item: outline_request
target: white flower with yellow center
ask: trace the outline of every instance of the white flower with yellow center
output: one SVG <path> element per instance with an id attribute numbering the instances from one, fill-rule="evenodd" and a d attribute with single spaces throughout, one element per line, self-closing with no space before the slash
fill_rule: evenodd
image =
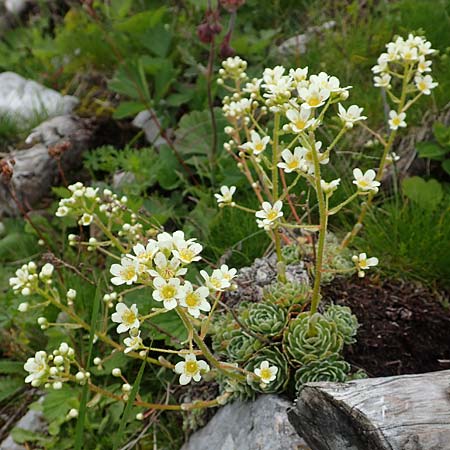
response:
<path id="1" fill-rule="evenodd" d="M 380 75 L 382 76 L 375 76 L 374 79 L 374 86 L 377 87 L 389 87 L 392 79 L 391 75 L 387 73 L 384 73 Z"/>
<path id="2" fill-rule="evenodd" d="M 234 186 L 229 187 L 227 186 L 221 186 L 220 190 L 220 194 L 217 193 L 213 195 L 216 197 L 218 205 L 219 204 L 228 204 L 232 202 L 233 200 L 233 196 L 236 191 L 236 187 Z"/>
<path id="3" fill-rule="evenodd" d="M 155 240 L 150 239 L 145 247 L 141 242 L 133 246 L 133 251 L 135 255 L 126 255 L 132 259 L 136 259 L 139 263 L 143 264 L 147 264 L 151 262 L 153 258 L 160 248 Z"/>
<path id="4" fill-rule="evenodd" d="M 362 171 L 358 168 L 355 168 L 353 171 L 354 178 L 353 183 L 357 186 L 359 190 L 367 192 L 370 191 L 378 192 L 378 189 L 380 185 L 380 182 L 375 180 L 376 176 L 376 172 L 371 169 L 367 170 L 363 175 Z"/>
<path id="5" fill-rule="evenodd" d="M 363 277 L 365 276 L 365 270 L 369 270 L 372 267 L 377 266 L 379 262 L 378 258 L 374 257 L 367 258 L 367 257 L 366 253 L 361 253 L 358 255 L 353 255 L 352 260 L 355 264 L 357 268 L 358 272 L 358 276 L 362 278 Z"/>
<path id="6" fill-rule="evenodd" d="M 303 161 L 302 169 L 309 174 L 313 175 L 315 172 L 314 157 L 312 149 L 303 147 L 296 147 L 295 150 L 299 149 L 299 154 Z M 315 144 L 315 150 L 317 154 L 318 158 L 320 164 L 328 164 L 330 158 L 324 153 L 319 153 L 322 146 L 322 142 L 318 140 Z"/>
<path id="7" fill-rule="evenodd" d="M 281 152 L 281 156 L 284 161 L 277 164 L 278 167 L 283 169 L 285 173 L 290 173 L 294 171 L 298 171 L 302 169 L 304 165 L 303 156 L 300 147 L 295 147 L 293 154 L 290 150 L 286 149 Z"/>
<path id="8" fill-rule="evenodd" d="M 181 385 L 185 385 L 191 382 L 192 379 L 197 382 L 200 381 L 202 374 L 209 372 L 210 368 L 208 364 L 204 360 L 197 361 L 195 354 L 190 353 L 192 354 L 180 355 L 185 357 L 185 361 L 178 362 L 175 366 L 175 372 L 180 375 L 179 381 Z"/>
<path id="9" fill-rule="evenodd" d="M 396 111 L 392 110 L 388 113 L 390 118 L 388 122 L 391 130 L 396 130 L 399 128 L 403 128 L 407 126 L 406 121 L 405 123 L 406 113 L 402 112 L 399 115 Z"/>
<path id="10" fill-rule="evenodd" d="M 193 286 L 190 282 L 186 281 L 184 285 L 180 288 L 182 293 L 182 297 L 180 299 L 180 305 L 186 308 L 191 315 L 197 319 L 200 315 L 200 311 L 207 312 L 211 310 L 211 306 L 206 299 L 209 295 L 209 290 L 206 286 L 202 286 L 194 290 Z"/>
<path id="11" fill-rule="evenodd" d="M 205 279 L 205 284 L 209 290 L 215 292 L 219 292 L 223 291 L 231 286 L 230 282 L 227 276 L 223 271 L 219 269 L 215 269 L 210 276 L 204 269 L 200 271 L 201 276 Z"/>
<path id="12" fill-rule="evenodd" d="M 138 317 L 138 310 L 135 303 L 129 309 L 128 306 L 122 302 L 116 304 L 116 312 L 112 314 L 111 318 L 114 323 L 119 323 L 117 329 L 117 333 L 123 333 L 135 328 L 137 329 L 141 326 Z"/>
<path id="13" fill-rule="evenodd" d="M 199 255 L 203 249 L 202 245 L 195 243 L 183 243 L 182 245 L 178 245 L 176 249 L 172 250 L 173 256 L 178 259 L 185 264 L 189 264 L 196 261 L 198 261 L 202 258 Z"/>
<path id="14" fill-rule="evenodd" d="M 9 284 L 15 292 L 20 291 L 24 295 L 26 295 L 30 289 L 31 283 L 37 279 L 36 268 L 35 263 L 31 262 L 29 264 L 25 264 L 20 268 L 16 270 L 15 275 L 17 276 L 9 278 Z"/>
<path id="15" fill-rule="evenodd" d="M 154 277 L 160 277 L 167 280 L 176 277 L 185 275 L 187 272 L 187 268 L 181 267 L 181 262 L 178 258 L 173 258 L 170 260 L 166 257 L 164 253 L 160 252 L 156 254 L 153 260 L 154 268 L 147 270 L 149 274 Z"/>
<path id="16" fill-rule="evenodd" d="M 438 84 L 437 82 L 433 82 L 433 78 L 429 75 L 422 76 L 418 75 L 414 79 L 416 87 L 419 91 L 425 95 L 429 95 L 431 94 L 431 90 L 435 88 Z"/>
<path id="17" fill-rule="evenodd" d="M 283 216 L 282 208 L 283 206 L 281 199 L 272 204 L 268 202 L 263 202 L 261 206 L 262 206 L 262 210 L 256 212 L 255 215 L 257 218 L 262 219 L 265 224 L 269 225 L 273 223 Z"/>
<path id="18" fill-rule="evenodd" d="M 37 387 L 43 383 L 46 382 L 49 374 L 49 368 L 47 360 L 47 355 L 45 351 L 38 351 L 33 358 L 28 358 L 27 362 L 24 365 L 24 370 L 30 373 L 25 379 L 25 383 L 31 383 L 32 386 Z"/>
<path id="19" fill-rule="evenodd" d="M 159 302 L 163 302 L 165 309 L 170 310 L 174 309 L 178 305 L 178 301 L 182 296 L 183 294 L 180 288 L 180 280 L 177 278 L 173 278 L 166 280 L 160 277 L 158 277 L 153 280 L 153 284 L 155 289 L 152 294 L 154 300 Z"/>
<path id="20" fill-rule="evenodd" d="M 222 272 L 222 274 L 224 279 L 230 282 L 234 279 L 237 273 L 237 269 L 233 268 L 229 268 L 228 265 L 224 264 L 218 269 Z"/>
<path id="21" fill-rule="evenodd" d="M 245 150 L 252 151 L 254 155 L 258 155 L 264 151 L 265 150 L 267 145 L 270 141 L 270 137 L 265 135 L 262 139 L 260 136 L 256 131 L 252 130 L 250 133 L 251 140 L 248 142 L 242 145 L 241 148 Z"/>
<path id="22" fill-rule="evenodd" d="M 298 90 L 299 96 L 305 102 L 302 104 L 302 108 L 307 109 L 317 108 L 325 104 L 326 100 L 330 97 L 330 91 L 327 89 L 320 88 L 314 85 L 310 85 L 312 86 L 299 88 Z"/>
<path id="23" fill-rule="evenodd" d="M 331 92 L 336 92 L 340 90 L 340 83 L 338 78 L 334 76 L 329 76 L 326 72 L 321 72 L 316 75 L 314 74 L 310 76 L 311 85 L 318 88 L 327 90 Z"/>
<path id="24" fill-rule="evenodd" d="M 110 273 L 115 276 L 111 279 L 111 283 L 115 285 L 121 285 L 125 284 L 130 285 L 137 281 L 139 270 L 139 261 L 131 259 L 126 257 L 122 257 L 121 264 L 112 264 L 110 269 Z"/>
<path id="25" fill-rule="evenodd" d="M 262 361 L 259 368 L 256 368 L 254 371 L 255 375 L 259 378 L 262 383 L 266 385 L 270 383 L 276 379 L 278 368 L 277 366 L 270 366 L 268 361 Z"/>
<path id="26" fill-rule="evenodd" d="M 126 347 L 124 351 L 124 353 L 129 353 L 129 352 L 141 349 L 143 346 L 143 342 L 141 337 L 140 336 L 141 331 L 140 330 L 138 331 L 134 329 L 130 330 L 130 335 L 131 336 L 124 339 L 124 343 Z"/>
<path id="27" fill-rule="evenodd" d="M 426 60 L 424 56 L 420 56 L 419 59 L 417 67 L 418 72 L 421 73 L 430 72 L 431 70 L 432 61 L 430 60 Z"/>
<path id="28" fill-rule="evenodd" d="M 81 217 L 78 223 L 83 226 L 88 226 L 92 223 L 93 219 L 93 215 L 88 213 L 84 213 Z"/>
<path id="29" fill-rule="evenodd" d="M 321 187 L 323 191 L 327 194 L 331 194 L 332 193 L 336 190 L 340 183 L 340 178 L 327 182 L 321 179 Z"/>
<path id="30" fill-rule="evenodd" d="M 299 133 L 305 130 L 315 123 L 314 119 L 310 120 L 311 114 L 311 109 L 309 108 L 301 107 L 299 112 L 297 109 L 291 109 L 287 110 L 286 115 L 287 119 L 290 121 L 290 126 L 293 132 Z"/>
<path id="31" fill-rule="evenodd" d="M 346 110 L 339 102 L 338 107 L 338 116 L 344 124 L 346 128 L 352 129 L 355 122 L 366 120 L 368 118 L 362 114 L 363 108 L 356 105 L 352 105 Z"/>
<path id="32" fill-rule="evenodd" d="M 294 81 L 298 83 L 304 82 L 307 78 L 308 74 L 308 66 L 304 68 L 290 69 L 289 74 Z"/>

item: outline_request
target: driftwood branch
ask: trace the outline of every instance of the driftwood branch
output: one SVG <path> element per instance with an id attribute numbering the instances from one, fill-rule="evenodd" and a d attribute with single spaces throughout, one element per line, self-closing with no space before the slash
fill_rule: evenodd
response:
<path id="1" fill-rule="evenodd" d="M 289 419 L 298 432 L 313 450 L 450 450 L 450 370 L 432 373 L 360 380 L 347 383 L 310 383 L 304 386 L 295 405 L 288 412 Z"/>

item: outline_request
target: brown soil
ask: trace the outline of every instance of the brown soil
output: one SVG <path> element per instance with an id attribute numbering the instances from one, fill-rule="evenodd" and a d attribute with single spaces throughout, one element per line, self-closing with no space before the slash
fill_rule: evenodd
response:
<path id="1" fill-rule="evenodd" d="M 353 277 L 349 279 L 337 279 L 323 288 L 324 299 L 339 304 L 349 306 L 357 317 L 361 325 L 358 332 L 356 343 L 346 348 L 345 359 L 356 366 L 364 369 L 370 377 L 429 372 L 450 368 L 450 308 L 442 306 L 445 296 L 410 282 L 388 280 L 382 281 L 367 278 L 359 279 Z"/>

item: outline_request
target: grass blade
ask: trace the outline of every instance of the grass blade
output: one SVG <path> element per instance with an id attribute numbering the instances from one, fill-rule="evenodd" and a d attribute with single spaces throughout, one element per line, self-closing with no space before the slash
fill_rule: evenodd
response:
<path id="1" fill-rule="evenodd" d="M 88 394 L 88 383 L 87 381 L 83 387 L 76 429 L 74 450 L 81 450 L 83 446 L 84 429 Z M 95 338 L 95 331 L 100 305 L 100 282 L 98 282 L 94 298 L 94 301 L 91 316 L 90 330 L 88 352 L 88 357 L 86 361 L 86 368 L 89 368 L 92 355 L 94 336 Z"/>
<path id="2" fill-rule="evenodd" d="M 114 440 L 114 450 L 116 450 L 122 440 L 125 427 L 128 420 L 128 417 L 133 404 L 137 393 L 139 389 L 140 384 L 145 368 L 147 362 L 145 357 L 142 363 L 139 371 L 134 383 L 131 391 L 124 411 L 121 420 L 120 426 L 116 436 Z"/>

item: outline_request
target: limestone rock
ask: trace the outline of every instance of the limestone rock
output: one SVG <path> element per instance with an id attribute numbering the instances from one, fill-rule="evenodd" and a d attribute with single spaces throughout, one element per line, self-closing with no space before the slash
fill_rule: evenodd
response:
<path id="1" fill-rule="evenodd" d="M 303 440 L 296 432 L 288 420 L 286 410 L 291 405 L 288 401 L 274 395 L 262 395 L 252 402 L 246 402 L 236 401 L 221 408 L 205 427 L 194 433 L 184 445 L 181 450 L 284 450 L 307 449 Z"/>

